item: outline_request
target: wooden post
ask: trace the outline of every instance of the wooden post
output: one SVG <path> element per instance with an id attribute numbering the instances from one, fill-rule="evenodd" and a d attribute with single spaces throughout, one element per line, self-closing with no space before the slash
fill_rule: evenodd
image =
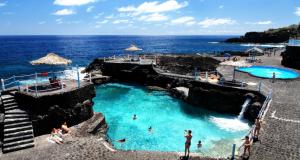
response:
<path id="1" fill-rule="evenodd" d="M 4 79 L 1 79 L 2 86 L 2 90 L 5 91 L 5 84 Z"/>

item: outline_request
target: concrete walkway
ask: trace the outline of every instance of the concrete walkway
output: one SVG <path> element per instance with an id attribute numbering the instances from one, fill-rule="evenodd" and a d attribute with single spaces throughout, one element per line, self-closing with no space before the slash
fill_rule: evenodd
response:
<path id="1" fill-rule="evenodd" d="M 266 114 L 264 121 L 262 125 L 261 134 L 259 138 L 261 142 L 256 142 L 253 146 L 251 155 L 249 159 L 254 160 L 300 160 L 300 123 L 296 123 L 300 120 L 300 79 L 292 80 L 277 80 L 272 84 L 270 79 L 265 79 L 253 77 L 245 73 L 240 72 L 236 72 L 236 80 L 244 80 L 257 83 L 257 82 L 261 81 L 269 87 L 273 87 L 273 99 L 269 109 Z M 263 63 L 255 64 L 256 65 L 265 65 L 283 67 L 280 63 L 281 59 L 278 52 L 277 55 L 271 57 L 263 56 L 257 58 L 262 59 Z M 232 79 L 232 69 L 221 67 L 218 68 L 227 79 Z"/>

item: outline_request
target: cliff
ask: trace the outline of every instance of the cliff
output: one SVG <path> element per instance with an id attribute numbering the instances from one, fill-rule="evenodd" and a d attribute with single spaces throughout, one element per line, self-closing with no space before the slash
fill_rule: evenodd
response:
<path id="1" fill-rule="evenodd" d="M 234 43 L 281 43 L 286 42 L 292 37 L 299 37 L 300 35 L 300 25 L 291 25 L 291 26 L 275 29 L 270 29 L 266 31 L 260 32 L 247 32 L 245 35 L 238 38 L 231 38 L 226 40 L 225 42 Z"/>

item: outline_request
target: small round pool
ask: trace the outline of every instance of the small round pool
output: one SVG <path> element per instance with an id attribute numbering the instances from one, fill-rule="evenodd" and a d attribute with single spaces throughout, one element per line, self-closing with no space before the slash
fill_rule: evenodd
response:
<path id="1" fill-rule="evenodd" d="M 254 76 L 265 78 L 273 78 L 273 73 L 275 73 L 275 78 L 278 79 L 294 79 L 299 77 L 299 73 L 298 73 L 295 71 L 287 69 L 275 67 L 267 66 L 253 66 L 249 67 L 241 67 L 237 69 L 239 71 L 246 72 Z"/>

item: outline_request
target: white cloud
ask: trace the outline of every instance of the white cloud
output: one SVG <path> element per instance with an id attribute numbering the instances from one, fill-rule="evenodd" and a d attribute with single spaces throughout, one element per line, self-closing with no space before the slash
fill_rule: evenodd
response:
<path id="1" fill-rule="evenodd" d="M 79 6 L 84 5 L 95 2 L 97 0 L 55 0 L 54 3 L 55 5 L 68 6 Z"/>
<path id="2" fill-rule="evenodd" d="M 0 7 L 6 6 L 6 3 L 1 3 L 0 1 Z"/>
<path id="3" fill-rule="evenodd" d="M 129 20 L 117 20 L 113 21 L 113 24 L 128 23 L 129 23 Z"/>
<path id="4" fill-rule="evenodd" d="M 54 13 L 54 15 L 61 15 L 59 16 L 69 15 L 76 14 L 76 12 L 74 10 L 70 9 L 61 9 L 63 10 L 59 10 Z"/>
<path id="5" fill-rule="evenodd" d="M 109 22 L 108 20 L 105 20 L 96 22 L 98 24 L 105 24 Z"/>
<path id="6" fill-rule="evenodd" d="M 46 21 L 41 21 L 37 23 L 40 25 L 42 25 L 46 23 Z"/>
<path id="7" fill-rule="evenodd" d="M 92 11 L 94 8 L 94 6 L 89 6 L 86 10 L 86 12 L 92 12 Z"/>
<path id="8" fill-rule="evenodd" d="M 207 18 L 204 20 L 199 22 L 198 24 L 204 28 L 207 28 L 211 26 L 215 26 L 229 24 L 235 24 L 236 22 L 236 21 L 229 18 Z"/>
<path id="9" fill-rule="evenodd" d="M 114 15 L 112 14 L 110 15 L 105 17 L 105 19 L 110 19 L 114 18 Z"/>
<path id="10" fill-rule="evenodd" d="M 103 13 L 99 13 L 93 17 L 94 19 L 98 19 L 105 13 L 101 12 Z"/>
<path id="11" fill-rule="evenodd" d="M 61 18 L 59 18 L 55 20 L 57 23 L 58 24 L 62 24 L 63 23 L 63 19 Z"/>
<path id="12" fill-rule="evenodd" d="M 194 17 L 187 16 L 183 16 L 185 17 L 182 17 L 175 19 L 171 21 L 171 24 L 176 25 L 191 25 L 195 24 Z"/>
<path id="13" fill-rule="evenodd" d="M 224 5 L 221 5 L 217 8 L 222 9 L 224 8 Z"/>
<path id="14" fill-rule="evenodd" d="M 270 20 L 268 21 L 263 21 L 257 22 L 257 24 L 262 25 L 267 25 L 272 23 Z"/>
<path id="15" fill-rule="evenodd" d="M 300 16 L 300 7 L 297 7 L 295 12 L 294 13 L 295 15 Z"/>
<path id="16" fill-rule="evenodd" d="M 118 8 L 118 11 L 121 12 L 131 12 L 137 15 L 141 14 L 142 13 L 158 13 L 171 11 L 179 9 L 187 6 L 189 2 L 185 1 L 181 3 L 180 3 L 175 0 L 167 0 L 167 1 L 160 3 L 158 1 L 146 2 L 143 3 L 136 7 L 132 5 L 131 6 L 123 7 Z"/>
<path id="17" fill-rule="evenodd" d="M 140 17 L 139 16 L 139 20 L 148 22 L 152 22 L 157 21 L 155 22 L 160 21 L 164 21 L 168 20 L 168 17 L 162 14 L 157 13 L 153 13 L 155 14 L 144 15 Z"/>
<path id="18" fill-rule="evenodd" d="M 269 21 L 265 21 L 251 22 L 246 22 L 246 24 L 257 25 L 267 25 L 272 24 L 272 21 L 268 20 Z"/>

